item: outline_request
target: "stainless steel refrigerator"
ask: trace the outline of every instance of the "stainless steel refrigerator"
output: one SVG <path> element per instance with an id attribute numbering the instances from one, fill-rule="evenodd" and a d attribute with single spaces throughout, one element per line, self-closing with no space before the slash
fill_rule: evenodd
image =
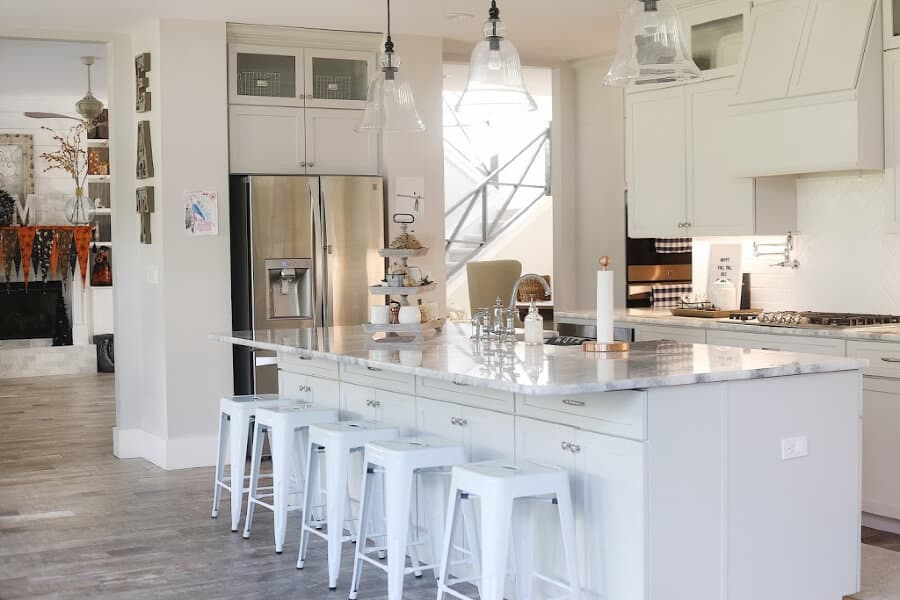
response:
<path id="1" fill-rule="evenodd" d="M 360 325 L 368 320 L 368 286 L 383 279 L 385 263 L 377 251 L 385 246 L 385 206 L 382 178 L 373 177 L 340 176 L 231 176 L 231 242 L 233 326 L 235 330 L 256 330 Z M 241 394 L 278 392 L 274 353 L 235 347 L 234 358 L 235 393 Z"/>

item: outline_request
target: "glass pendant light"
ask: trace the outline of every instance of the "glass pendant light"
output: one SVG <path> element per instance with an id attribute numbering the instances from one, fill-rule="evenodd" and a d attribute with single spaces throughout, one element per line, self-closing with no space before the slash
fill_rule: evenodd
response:
<path id="1" fill-rule="evenodd" d="M 627 0 L 626 8 L 622 15 L 618 50 L 613 64 L 603 81 L 604 86 L 626 86 L 633 83 L 642 84 L 686 81 L 700 77 L 700 70 L 694 62 L 687 50 L 682 26 L 672 0 Z"/>
<path id="2" fill-rule="evenodd" d="M 456 111 L 464 114 L 487 117 L 493 114 L 500 114 L 512 111 L 532 111 L 537 109 L 536 103 L 526 88 L 519 55 L 513 44 L 505 38 L 506 28 L 501 19 L 496 0 L 492 0 L 488 21 L 483 25 L 484 39 L 475 46 L 471 56 L 469 78 L 465 89 L 456 106 Z"/>
<path id="3" fill-rule="evenodd" d="M 400 60 L 395 53 L 391 35 L 390 0 L 387 0 L 387 33 L 384 52 L 380 58 L 380 72 L 374 77 L 369 86 L 366 106 L 361 120 L 356 129 L 357 132 L 371 132 L 385 130 L 395 131 L 422 132 L 426 129 L 417 111 L 412 90 L 408 82 L 398 78 Z"/>

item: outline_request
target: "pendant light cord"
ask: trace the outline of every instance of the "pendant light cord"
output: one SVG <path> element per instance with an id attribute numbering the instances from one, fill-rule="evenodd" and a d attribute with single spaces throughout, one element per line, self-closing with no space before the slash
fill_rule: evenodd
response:
<path id="1" fill-rule="evenodd" d="M 390 0 L 386 0 L 387 8 L 387 33 L 385 43 L 385 54 L 387 58 L 387 65 L 384 66 L 383 70 L 386 80 L 393 80 L 396 69 L 393 64 L 393 60 L 394 46 L 391 35 L 391 15 Z"/>

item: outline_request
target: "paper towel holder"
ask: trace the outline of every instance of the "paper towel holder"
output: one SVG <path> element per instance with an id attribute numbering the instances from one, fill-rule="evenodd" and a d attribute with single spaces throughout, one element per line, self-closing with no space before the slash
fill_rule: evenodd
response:
<path id="1" fill-rule="evenodd" d="M 597 353 L 624 353 L 630 351 L 630 344 L 625 342 L 609 342 L 587 341 L 582 344 L 582 350 L 586 352 Z M 609 256 L 603 256 L 598 260 L 602 271 L 608 271 L 611 261 Z"/>

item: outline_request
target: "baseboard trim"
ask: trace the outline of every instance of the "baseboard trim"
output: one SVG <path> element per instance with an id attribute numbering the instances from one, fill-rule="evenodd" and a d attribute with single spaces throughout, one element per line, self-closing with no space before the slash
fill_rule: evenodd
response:
<path id="1" fill-rule="evenodd" d="M 900 535 L 900 520 L 868 513 L 863 513 L 862 518 L 862 525 L 874 529 Z"/>
<path id="2" fill-rule="evenodd" d="M 215 435 L 195 436 L 165 439 L 140 429 L 125 429 L 113 428 L 113 454 L 120 459 L 141 458 L 167 470 L 175 470 L 191 468 L 214 466 L 216 461 L 217 440 Z"/>

